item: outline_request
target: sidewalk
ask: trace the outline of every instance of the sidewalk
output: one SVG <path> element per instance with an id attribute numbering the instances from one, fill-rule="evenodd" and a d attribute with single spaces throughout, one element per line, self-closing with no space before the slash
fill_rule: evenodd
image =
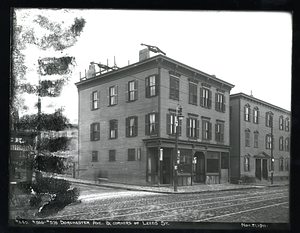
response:
<path id="1" fill-rule="evenodd" d="M 95 183 L 95 181 L 78 179 L 74 178 L 58 176 L 60 178 L 66 179 L 73 183 L 78 183 L 82 184 L 98 186 L 110 188 L 121 189 L 133 191 L 143 191 L 160 193 L 171 194 L 193 193 L 217 191 L 232 190 L 255 188 L 271 187 L 280 186 L 288 186 L 290 181 L 274 181 L 272 186 L 270 182 L 251 184 L 232 184 L 228 183 L 224 184 L 213 184 L 209 185 L 205 184 L 195 184 L 187 186 L 178 186 L 177 191 L 174 191 L 174 187 L 172 185 L 168 186 L 146 186 L 126 184 L 118 183 L 114 183 L 106 181 L 102 181 L 101 183 Z"/>

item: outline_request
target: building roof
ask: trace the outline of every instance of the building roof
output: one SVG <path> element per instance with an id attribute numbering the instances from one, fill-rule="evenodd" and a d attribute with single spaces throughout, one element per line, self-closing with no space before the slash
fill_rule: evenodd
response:
<path id="1" fill-rule="evenodd" d="M 291 113 L 291 112 L 287 110 L 277 106 L 264 101 L 256 98 L 250 95 L 248 95 L 244 93 L 240 92 L 241 93 L 231 94 L 230 96 L 230 100 L 233 99 L 243 98 L 254 101 L 266 106 L 276 109 L 276 110 L 285 112 L 285 113 L 290 115 Z"/>
<path id="2" fill-rule="evenodd" d="M 108 72 L 102 74 L 91 78 L 82 80 L 74 84 L 78 87 L 82 84 L 89 82 L 96 79 L 108 76 L 112 74 L 120 73 L 120 74 L 125 71 L 127 71 L 141 65 L 160 60 L 161 61 L 166 61 L 171 63 L 178 67 L 183 68 L 190 71 L 191 72 L 196 75 L 197 74 L 205 77 L 208 79 L 213 80 L 227 86 L 231 89 L 235 86 L 234 85 L 218 78 L 214 75 L 210 75 L 199 70 L 189 66 L 170 58 L 160 54 L 156 56 L 154 56 L 149 58 L 130 65 Z"/>

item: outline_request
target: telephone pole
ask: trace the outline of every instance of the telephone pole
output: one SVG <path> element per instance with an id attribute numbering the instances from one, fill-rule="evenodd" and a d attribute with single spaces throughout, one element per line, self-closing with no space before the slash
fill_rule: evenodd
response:
<path id="1" fill-rule="evenodd" d="M 274 147 L 273 142 L 273 115 L 270 115 L 271 132 L 271 184 L 273 184 L 273 180 L 274 166 L 273 150 L 273 145 Z"/>

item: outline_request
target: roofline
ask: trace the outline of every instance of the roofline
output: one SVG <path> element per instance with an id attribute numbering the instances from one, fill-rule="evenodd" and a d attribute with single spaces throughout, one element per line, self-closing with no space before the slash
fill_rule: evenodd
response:
<path id="1" fill-rule="evenodd" d="M 86 79 L 75 83 L 76 86 L 89 82 L 89 81 L 97 79 L 99 76 L 104 77 L 114 73 L 114 74 L 120 72 L 130 69 L 138 65 L 140 65 L 156 60 L 161 59 L 169 61 L 169 62 L 177 64 L 177 65 L 187 69 L 191 70 L 200 74 L 207 77 L 208 78 L 221 83 L 228 86 L 232 89 L 235 85 L 232 84 L 218 78 L 213 75 L 210 75 L 206 73 L 194 68 L 189 66 L 170 58 L 160 54 L 158 55 L 157 55 L 141 61 L 139 61 L 130 65 L 112 71 L 99 75 L 92 78 Z"/>
<path id="2" fill-rule="evenodd" d="M 233 98 L 243 97 L 249 99 L 256 101 L 263 104 L 279 110 L 282 111 L 286 112 L 288 114 L 292 114 L 290 113 L 292 112 L 287 110 L 272 104 L 267 102 L 254 97 L 241 92 L 240 93 L 232 94 L 230 95 L 230 99 Z"/>

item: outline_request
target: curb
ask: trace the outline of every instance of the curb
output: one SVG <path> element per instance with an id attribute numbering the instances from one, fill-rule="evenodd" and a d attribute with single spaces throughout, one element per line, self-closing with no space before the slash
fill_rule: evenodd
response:
<path id="1" fill-rule="evenodd" d="M 253 185 L 245 187 L 241 187 L 225 189 L 211 190 L 204 190 L 188 191 L 184 192 L 166 191 L 152 190 L 140 188 L 128 187 L 112 186 L 103 184 L 93 183 L 87 183 L 80 181 L 74 181 L 68 180 L 72 183 L 77 183 L 87 185 L 97 186 L 116 189 L 121 189 L 131 191 L 138 191 L 149 192 L 165 194 L 186 194 L 205 193 L 213 192 L 226 191 L 239 190 L 255 188 L 270 187 L 276 187 L 285 186 L 289 186 L 289 184 L 277 184 L 262 186 L 264 185 L 258 186 L 260 185 Z"/>

